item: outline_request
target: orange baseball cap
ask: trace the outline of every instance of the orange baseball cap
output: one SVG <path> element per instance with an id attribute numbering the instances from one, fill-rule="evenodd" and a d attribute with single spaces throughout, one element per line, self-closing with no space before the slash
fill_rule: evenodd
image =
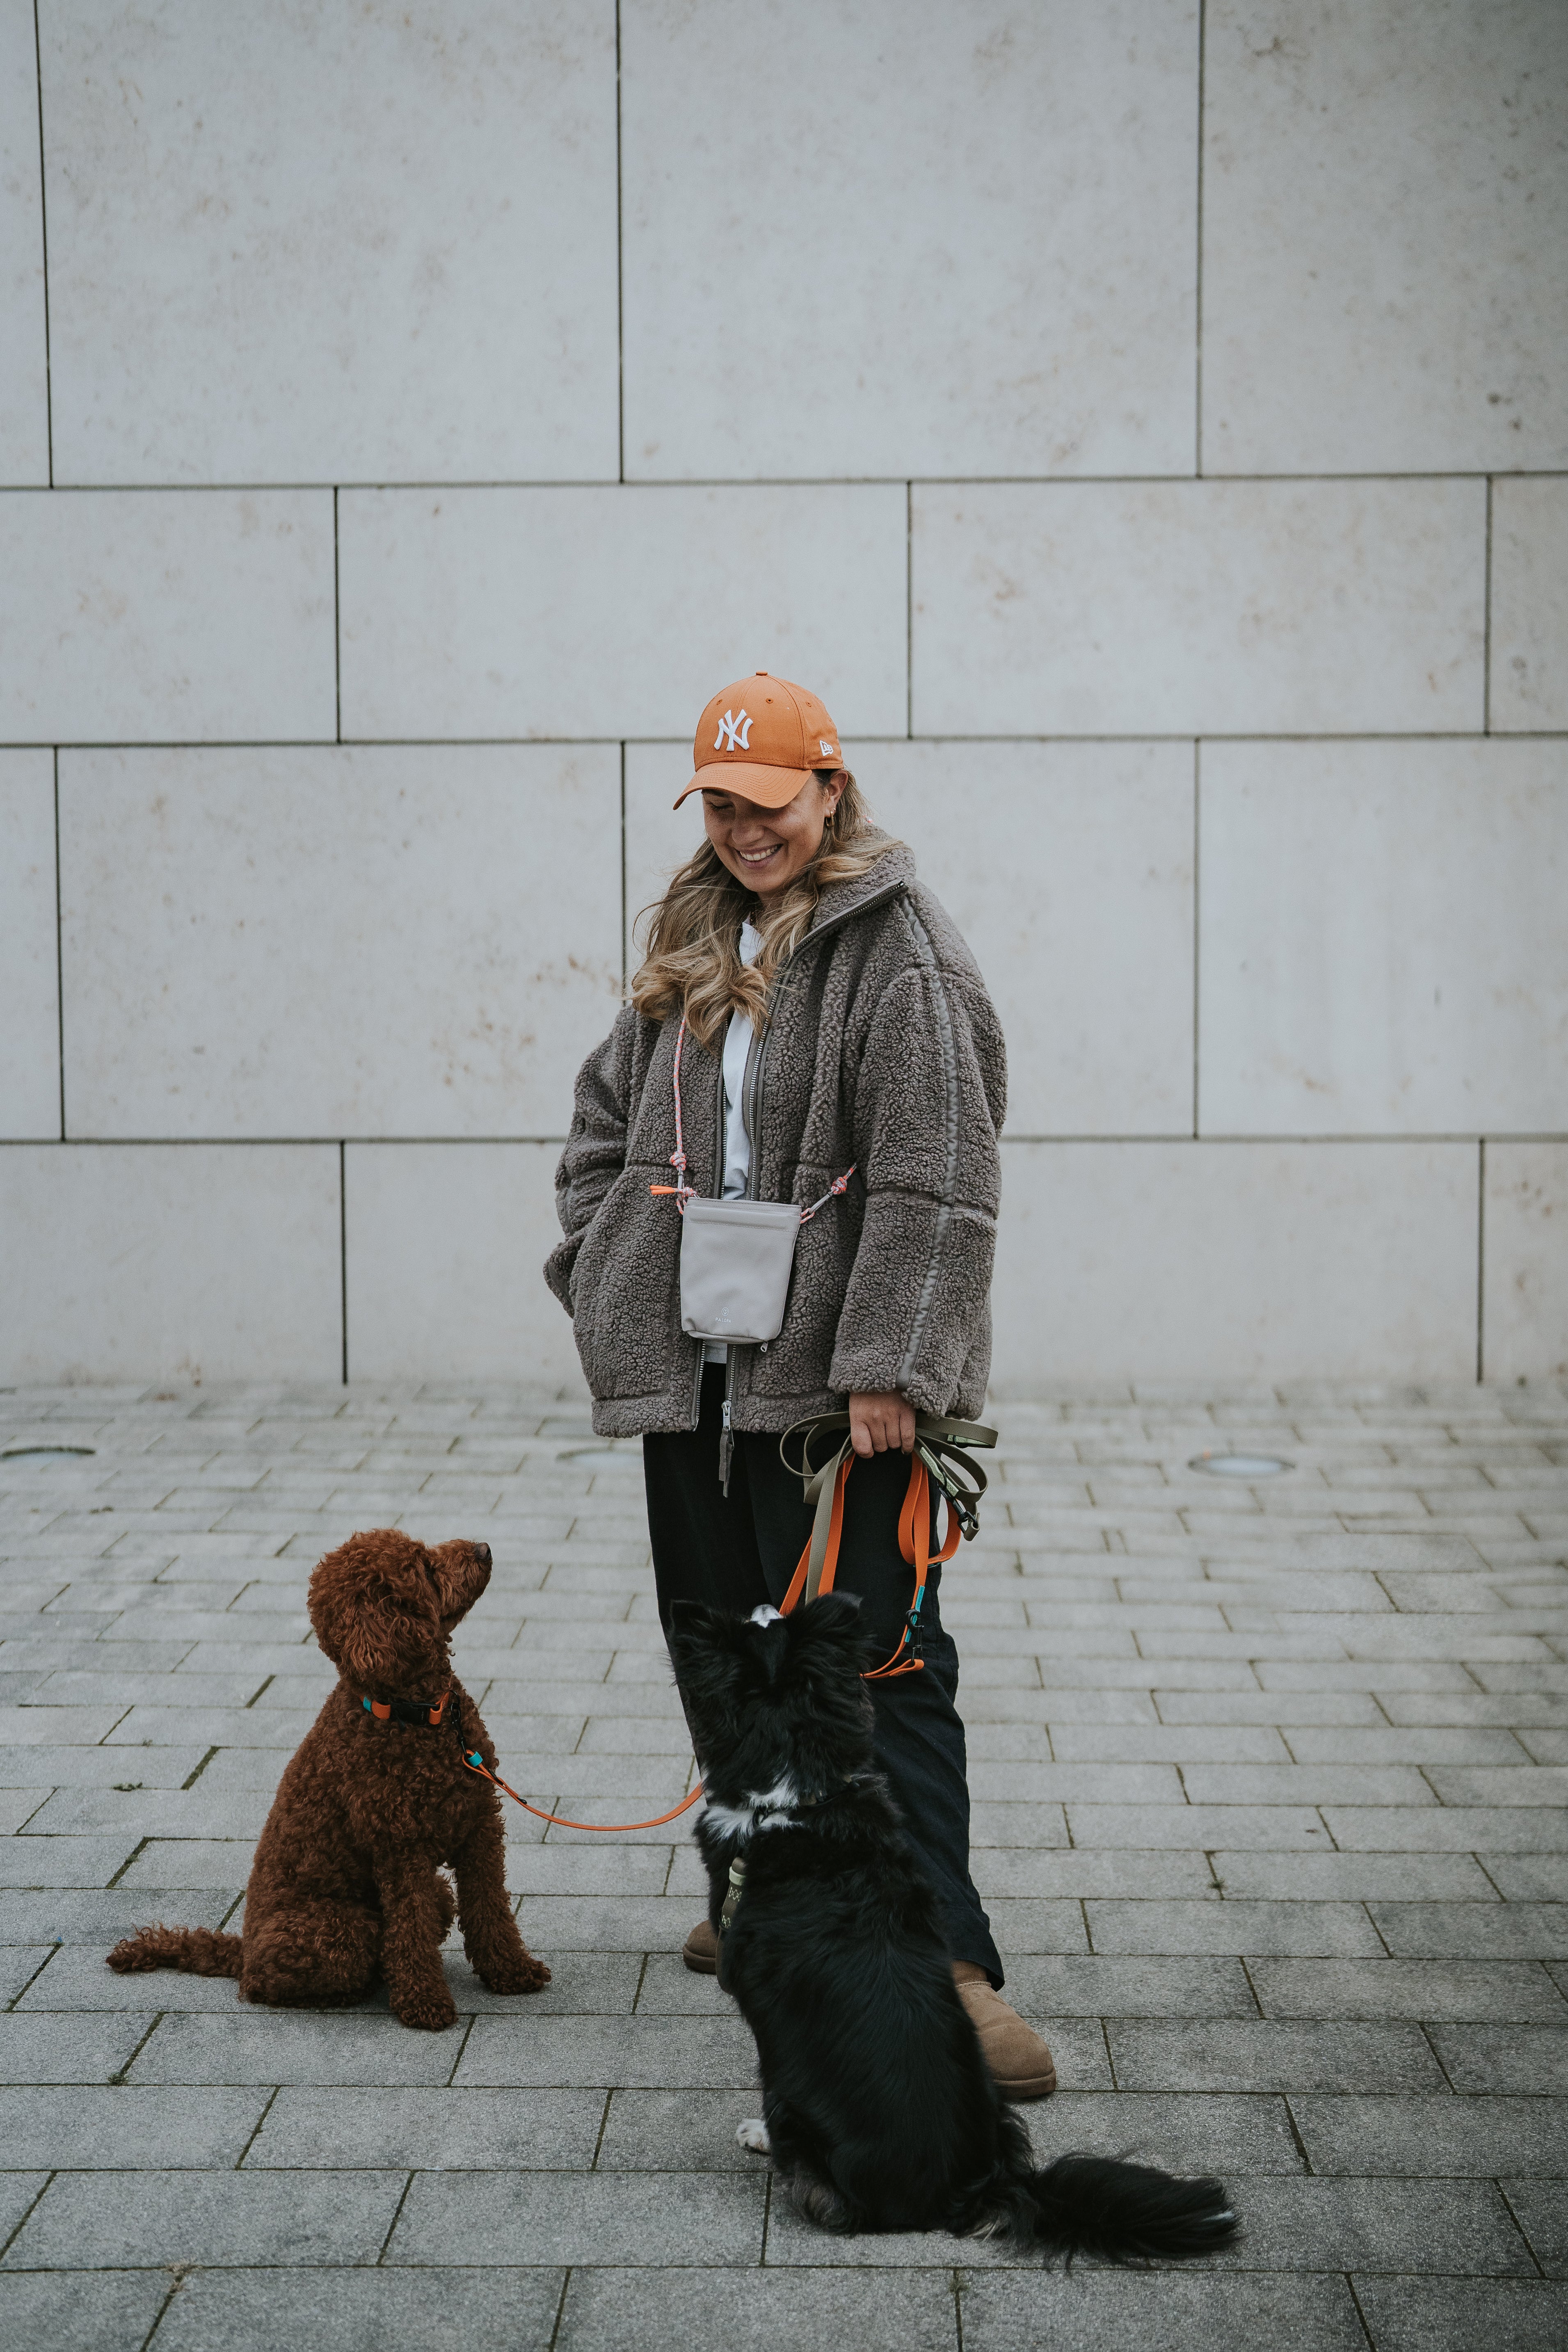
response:
<path id="1" fill-rule="evenodd" d="M 837 729 L 819 698 L 799 686 L 761 671 L 727 688 L 710 698 L 699 723 L 694 742 L 695 775 L 673 805 L 702 787 L 731 789 L 740 797 L 769 808 L 782 808 L 796 796 L 814 770 L 843 764 Z"/>

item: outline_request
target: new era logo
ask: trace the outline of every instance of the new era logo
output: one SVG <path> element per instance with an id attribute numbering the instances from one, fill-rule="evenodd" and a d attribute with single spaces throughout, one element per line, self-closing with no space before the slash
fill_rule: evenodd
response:
<path id="1" fill-rule="evenodd" d="M 743 706 L 738 716 L 727 710 L 720 721 L 719 732 L 714 742 L 715 751 L 724 750 L 749 749 L 749 737 L 752 721 Z"/>
<path id="2" fill-rule="evenodd" d="M 819 747 L 822 754 L 834 757 L 837 757 L 837 747 L 834 742 L 826 739 L 819 739 Z"/>

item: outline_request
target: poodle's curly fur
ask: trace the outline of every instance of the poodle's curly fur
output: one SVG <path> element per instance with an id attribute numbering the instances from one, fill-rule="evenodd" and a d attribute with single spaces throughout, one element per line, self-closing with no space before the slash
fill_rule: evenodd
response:
<path id="1" fill-rule="evenodd" d="M 338 1667 L 341 1680 L 286 1769 L 256 1850 L 240 1937 L 200 1929 L 146 1927 L 107 1956 L 118 1973 L 166 1968 L 237 1979 L 240 1998 L 267 2004 L 322 2006 L 353 2002 L 384 1976 L 394 2013 L 407 2026 L 437 2031 L 455 2022 L 456 2010 L 442 1970 L 441 1944 L 457 1916 L 471 1967 L 492 1993 L 522 1995 L 541 1989 L 551 1974 L 524 1947 L 506 1894 L 500 1795 L 491 1784 L 464 1767 L 462 1754 L 477 1750 L 493 1773 L 498 1760 L 476 1706 L 450 1672 L 450 1634 L 488 1585 L 492 1559 L 488 1545 L 458 1540 L 430 1548 L 395 1529 L 357 1534 L 318 1563 L 310 1581 L 309 1610 L 321 1652 Z M 374 1719 L 363 1700 L 436 1703 L 449 1685 L 451 1694 L 440 1726 Z M 457 1894 L 438 1870 L 451 1864 Z"/>

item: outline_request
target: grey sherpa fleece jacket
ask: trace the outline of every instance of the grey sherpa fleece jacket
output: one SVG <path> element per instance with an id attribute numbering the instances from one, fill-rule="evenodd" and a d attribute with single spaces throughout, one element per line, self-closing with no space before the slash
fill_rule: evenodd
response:
<path id="1" fill-rule="evenodd" d="M 999 1198 L 998 1136 L 1005 1108 L 1005 1048 L 994 1011 L 968 947 L 936 899 L 917 882 L 911 852 L 893 841 L 865 876 L 823 890 L 810 932 L 773 981 L 771 1020 L 753 1043 L 745 1082 L 753 1197 L 808 1204 L 853 1162 L 850 1188 L 801 1230 L 783 1330 L 770 1346 L 731 1348 L 728 1366 L 734 1427 L 780 1433 L 804 1416 L 841 1409 L 850 1391 L 904 1391 L 919 1411 L 973 1416 L 983 1406 L 990 1360 L 989 1290 Z M 702 1349 L 681 1331 L 678 1286 L 681 1220 L 670 1197 L 654 1198 L 649 1185 L 668 1181 L 675 1143 L 672 1075 L 678 1021 L 648 1022 L 628 1006 L 578 1074 L 573 1125 L 557 1171 L 557 1207 L 564 1236 L 545 1265 L 546 1281 L 572 1316 L 598 1433 L 616 1436 L 691 1428 L 696 1421 Z M 688 1037 L 680 1066 L 689 1182 L 707 1194 L 721 1189 L 721 1064 Z"/>

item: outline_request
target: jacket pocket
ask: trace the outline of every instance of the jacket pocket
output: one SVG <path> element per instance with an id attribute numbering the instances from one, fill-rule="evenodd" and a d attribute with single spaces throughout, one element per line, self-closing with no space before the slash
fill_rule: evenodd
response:
<path id="1" fill-rule="evenodd" d="M 624 1169 L 599 1207 L 584 1239 L 574 1270 L 574 1334 L 585 1380 L 595 1400 L 627 1399 L 663 1393 L 669 1388 L 672 1371 L 691 1349 L 680 1328 L 678 1266 L 680 1219 L 672 1201 L 655 1201 L 648 1192 L 650 1172 L 646 1165 Z"/>

